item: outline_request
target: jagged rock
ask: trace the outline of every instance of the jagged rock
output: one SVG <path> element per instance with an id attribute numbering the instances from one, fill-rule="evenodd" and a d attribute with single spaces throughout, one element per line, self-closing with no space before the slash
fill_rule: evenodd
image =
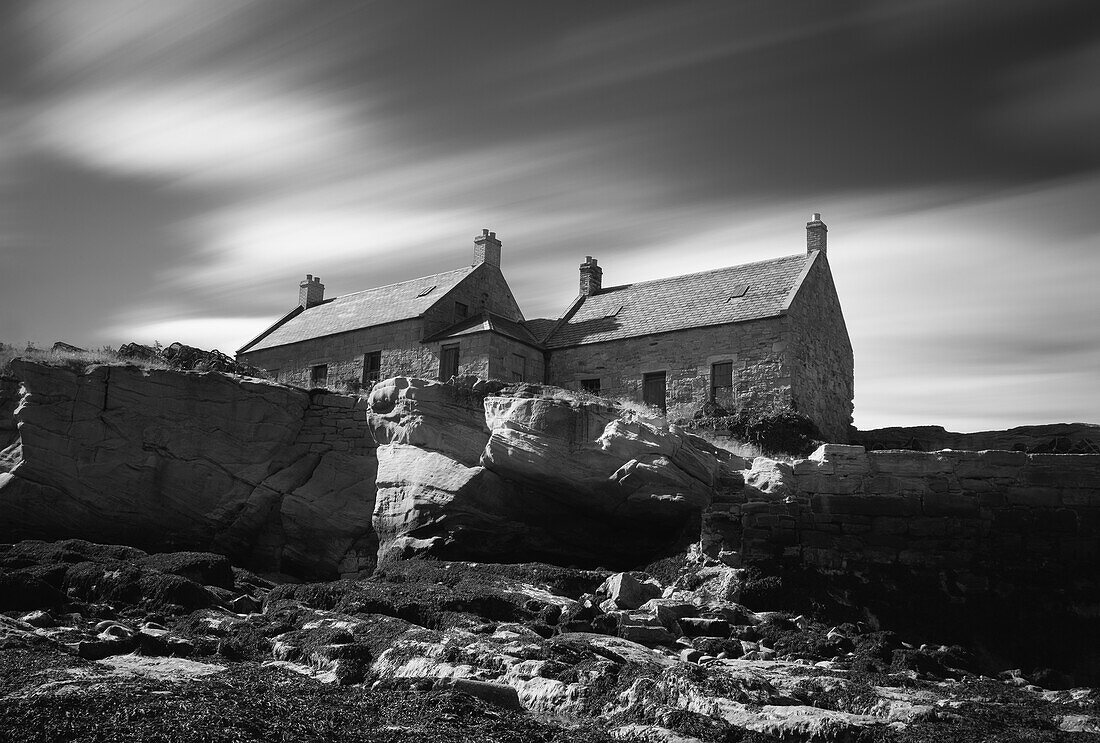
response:
<path id="1" fill-rule="evenodd" d="M 375 385 L 368 399 L 372 413 L 367 420 L 376 441 L 381 445 L 390 444 L 408 445 L 443 454 L 468 467 L 478 466 L 489 435 L 480 398 L 472 394 L 470 390 L 453 385 L 412 378 L 399 377 L 385 380 Z"/>
<path id="2" fill-rule="evenodd" d="M 643 582 L 626 573 L 616 573 L 608 578 L 600 587 L 597 593 L 608 596 L 620 609 L 637 609 L 650 600 L 660 597 L 662 592 L 661 586 L 651 579 Z"/>
<path id="3" fill-rule="evenodd" d="M 744 474 L 745 488 L 749 501 L 766 500 L 781 500 L 792 492 L 794 474 L 793 469 L 790 465 L 773 460 L 766 457 L 755 457 L 750 470 Z"/>
<path id="4" fill-rule="evenodd" d="M 417 556 L 514 562 L 534 559 L 557 563 L 619 566 L 639 564 L 677 551 L 696 537 L 701 510 L 712 498 L 718 465 L 708 454 L 693 447 L 693 437 L 641 423 L 621 421 L 613 408 L 580 400 L 568 392 L 541 387 L 536 398 L 528 387 L 507 388 L 484 400 L 482 417 L 475 422 L 470 405 L 481 400 L 475 387 L 400 378 L 380 382 L 371 393 L 371 425 L 380 444 L 375 528 L 379 537 L 379 562 Z"/>

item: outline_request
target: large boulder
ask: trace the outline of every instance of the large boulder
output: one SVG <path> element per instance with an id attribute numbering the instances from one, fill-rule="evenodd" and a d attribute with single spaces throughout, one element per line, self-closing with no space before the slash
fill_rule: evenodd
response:
<path id="1" fill-rule="evenodd" d="M 23 459 L 0 477 L 0 540 L 77 538 L 134 545 L 148 550 L 189 549 L 219 552 L 244 565 L 264 571 L 320 577 L 372 569 L 376 547 L 372 524 L 374 459 L 361 452 L 330 450 L 325 443 L 309 392 L 290 387 L 229 374 L 144 370 L 131 366 L 97 366 L 83 373 L 16 359 L 11 366 L 27 390 L 17 411 Z"/>
<path id="2" fill-rule="evenodd" d="M 380 446 L 375 525 L 379 537 L 379 561 L 417 556 L 509 562 L 535 559 L 567 565 L 633 567 L 677 551 L 698 538 L 700 513 L 713 498 L 719 462 L 679 431 L 622 416 L 615 406 L 581 399 L 561 389 L 520 385 L 480 399 L 476 389 L 398 378 L 380 383 L 371 394 L 371 424 Z M 477 424 L 469 412 L 481 405 Z"/>

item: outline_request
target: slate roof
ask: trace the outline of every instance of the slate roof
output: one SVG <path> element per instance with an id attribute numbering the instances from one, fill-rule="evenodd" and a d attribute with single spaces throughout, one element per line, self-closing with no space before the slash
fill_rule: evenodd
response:
<path id="1" fill-rule="evenodd" d="M 558 348 L 698 327 L 740 322 L 779 315 L 789 307 L 789 300 L 817 253 L 815 252 L 663 279 L 605 288 L 598 294 L 580 299 L 565 320 L 543 340 L 547 348 Z"/>
<path id="2" fill-rule="evenodd" d="M 462 268 L 367 290 L 334 298 L 282 320 L 270 332 L 242 348 L 238 353 L 259 350 L 420 316 L 462 280 L 480 266 L 467 266 Z"/>
<path id="3" fill-rule="evenodd" d="M 535 339 L 541 342 L 545 337 L 558 323 L 558 319 L 538 318 L 526 320 L 524 324 L 526 328 Z"/>
<path id="4" fill-rule="evenodd" d="M 434 342 L 469 335 L 480 332 L 492 331 L 541 349 L 539 341 L 524 324 L 497 314 L 486 312 L 467 318 L 425 339 L 424 342 Z"/>

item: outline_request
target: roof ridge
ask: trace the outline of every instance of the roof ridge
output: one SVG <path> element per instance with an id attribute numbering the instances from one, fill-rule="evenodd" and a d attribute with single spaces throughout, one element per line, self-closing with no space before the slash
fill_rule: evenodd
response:
<path id="1" fill-rule="evenodd" d="M 701 271 L 659 278 L 602 288 L 599 292 L 591 296 L 600 296 L 612 290 L 640 286 L 684 278 L 690 278 L 732 269 L 751 267 L 799 258 L 807 258 L 807 254 L 800 253 L 763 260 L 737 264 Z"/>
<path id="2" fill-rule="evenodd" d="M 327 301 L 334 301 L 338 299 L 342 299 L 370 292 L 406 284 L 408 284 L 462 271 L 475 269 L 478 265 L 473 265 L 465 267 L 437 273 L 384 285 L 377 286 L 337 296 Z"/>

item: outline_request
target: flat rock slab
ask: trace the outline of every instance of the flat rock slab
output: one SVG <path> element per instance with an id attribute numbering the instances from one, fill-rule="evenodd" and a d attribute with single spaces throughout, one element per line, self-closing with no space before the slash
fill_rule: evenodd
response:
<path id="1" fill-rule="evenodd" d="M 96 662 L 109 667 L 114 675 L 129 676 L 139 676 L 168 681 L 186 681 L 216 674 L 225 670 L 225 666 L 178 658 L 148 657 L 128 654 L 108 657 Z"/>

